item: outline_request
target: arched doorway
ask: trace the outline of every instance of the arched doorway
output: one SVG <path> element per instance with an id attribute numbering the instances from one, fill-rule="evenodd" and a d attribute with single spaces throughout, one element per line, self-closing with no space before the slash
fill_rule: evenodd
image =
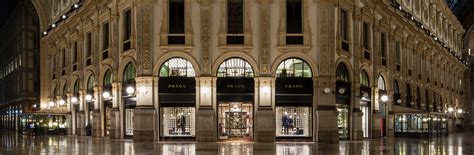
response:
<path id="1" fill-rule="evenodd" d="M 104 136 L 109 136 L 110 133 L 109 130 L 111 126 L 111 114 L 113 106 L 112 99 L 112 71 L 109 69 L 105 72 L 103 81 L 102 100 L 102 104 L 104 112 L 103 116 L 104 128 Z"/>
<path id="2" fill-rule="evenodd" d="M 380 126 L 381 136 L 384 137 L 386 136 L 386 122 L 385 118 L 387 111 L 385 110 L 387 110 L 386 106 L 388 101 L 388 96 L 386 88 L 385 78 L 383 76 L 379 75 L 378 77 L 378 81 L 377 85 L 378 89 L 378 97 L 375 103 L 374 110 L 380 114 Z"/>
<path id="3" fill-rule="evenodd" d="M 336 69 L 336 92 L 337 90 L 336 97 L 336 106 L 338 113 L 338 123 L 337 121 L 338 127 L 339 139 L 348 139 L 349 137 L 349 108 L 351 101 L 351 83 L 348 69 L 347 68 L 345 64 L 339 63 Z"/>
<path id="4" fill-rule="evenodd" d="M 134 123 L 134 110 L 136 106 L 136 84 L 135 80 L 136 76 L 136 69 L 134 64 L 130 62 L 126 66 L 123 73 L 122 90 L 122 98 L 124 109 L 124 125 L 125 131 L 124 129 L 125 138 L 131 138 L 133 137 Z"/>
<path id="5" fill-rule="evenodd" d="M 176 57 L 168 60 L 161 65 L 159 73 L 159 86 L 158 90 L 160 113 L 159 117 L 160 121 L 160 139 L 171 139 L 194 138 L 195 134 L 196 88 L 195 71 L 192 64 L 187 59 Z"/>
<path id="6" fill-rule="evenodd" d="M 413 101 L 412 100 L 411 88 L 410 84 L 407 83 L 406 85 L 406 89 L 405 94 L 406 92 L 405 99 L 406 97 L 405 105 L 409 107 L 413 107 L 415 106 Z"/>
<path id="7" fill-rule="evenodd" d="M 360 74 L 360 97 L 361 95 L 360 102 L 361 110 L 363 114 L 362 118 L 362 122 L 363 138 L 369 138 L 370 123 L 371 109 L 371 96 L 372 96 L 369 77 L 366 71 L 362 70 Z"/>
<path id="8" fill-rule="evenodd" d="M 85 98 L 86 100 L 88 114 L 86 118 L 87 119 L 86 130 L 86 134 L 87 136 L 91 136 L 92 134 L 92 126 L 93 122 L 94 104 L 94 88 L 96 84 L 95 79 L 93 75 L 90 75 L 87 81 L 86 94 Z"/>
<path id="9" fill-rule="evenodd" d="M 218 120 L 218 134 L 219 140 L 252 140 L 253 138 L 254 91 L 254 74 L 252 66 L 248 62 L 243 59 L 234 57 L 226 60 L 220 65 L 217 71 L 217 88 Z"/>
<path id="10" fill-rule="evenodd" d="M 311 69 L 307 62 L 298 58 L 289 58 L 280 63 L 276 71 L 276 78 L 275 85 L 276 94 L 275 98 L 276 120 L 276 134 L 277 138 L 281 138 L 312 137 L 312 126 L 313 86 L 313 82 Z"/>

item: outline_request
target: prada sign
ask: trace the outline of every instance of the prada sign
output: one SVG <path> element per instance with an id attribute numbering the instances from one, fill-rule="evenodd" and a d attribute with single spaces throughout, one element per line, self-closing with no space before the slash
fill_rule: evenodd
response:
<path id="1" fill-rule="evenodd" d="M 196 89 L 196 83 L 194 78 L 192 77 L 166 77 L 164 78 L 160 78 L 159 81 L 159 93 L 195 93 Z"/>
<path id="2" fill-rule="evenodd" d="M 158 93 L 159 95 L 160 107 L 180 107 L 182 106 L 187 107 L 191 107 L 195 106 L 195 102 L 196 84 L 195 78 L 191 77 L 165 77 L 159 79 L 159 88 Z"/>
<path id="3" fill-rule="evenodd" d="M 253 78 L 218 78 L 217 81 L 217 100 L 220 101 L 243 102 L 253 102 L 254 100 L 254 82 Z"/>
<path id="4" fill-rule="evenodd" d="M 254 93 L 254 82 L 253 78 L 218 78 L 217 81 L 217 93 Z"/>
<path id="5" fill-rule="evenodd" d="M 313 83 L 312 78 L 277 78 L 276 81 L 276 94 L 313 94 Z"/>
<path id="6" fill-rule="evenodd" d="M 276 96 L 275 98 L 276 102 L 276 106 L 312 106 L 313 94 L 313 83 L 312 78 L 292 78 L 294 77 L 289 78 L 285 77 L 286 78 L 277 78 L 275 84 L 276 82 Z"/>

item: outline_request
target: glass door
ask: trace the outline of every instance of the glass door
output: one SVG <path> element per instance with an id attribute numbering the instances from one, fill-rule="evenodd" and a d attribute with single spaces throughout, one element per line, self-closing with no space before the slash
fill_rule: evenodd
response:
<path id="1" fill-rule="evenodd" d="M 253 136 L 252 134 L 253 128 L 253 105 L 248 103 L 236 102 L 230 102 L 228 103 L 223 103 L 219 104 L 219 118 L 218 122 L 219 132 L 219 139 L 226 140 L 251 140 Z"/>

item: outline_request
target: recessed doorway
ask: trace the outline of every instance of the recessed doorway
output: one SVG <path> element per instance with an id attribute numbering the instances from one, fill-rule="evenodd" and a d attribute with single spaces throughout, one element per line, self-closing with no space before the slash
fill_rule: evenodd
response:
<path id="1" fill-rule="evenodd" d="M 253 107 L 252 103 L 240 102 L 220 102 L 218 108 L 219 116 L 218 120 L 219 140 L 236 140 L 251 141 L 253 136 Z"/>

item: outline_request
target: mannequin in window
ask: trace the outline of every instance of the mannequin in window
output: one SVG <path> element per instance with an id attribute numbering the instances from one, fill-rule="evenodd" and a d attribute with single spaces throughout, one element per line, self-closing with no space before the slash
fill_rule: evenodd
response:
<path id="1" fill-rule="evenodd" d="M 288 134 L 288 125 L 289 127 L 288 122 L 288 117 L 286 111 L 282 117 L 282 124 L 283 132 L 284 134 Z"/>

